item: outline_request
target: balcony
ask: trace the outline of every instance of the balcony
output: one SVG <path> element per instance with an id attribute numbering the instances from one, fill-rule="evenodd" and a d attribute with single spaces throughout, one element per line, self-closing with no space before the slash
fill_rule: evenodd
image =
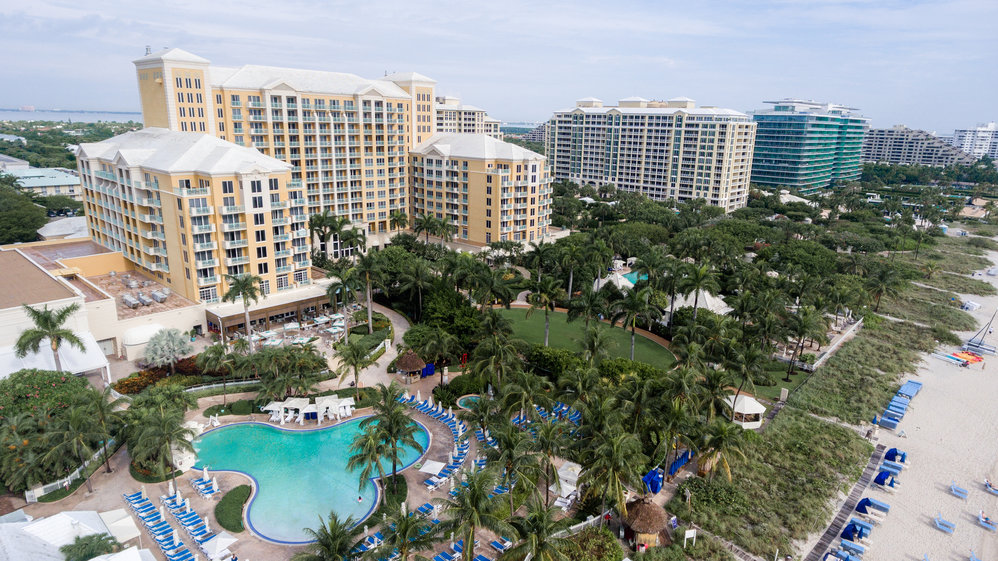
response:
<path id="1" fill-rule="evenodd" d="M 299 238 L 307 238 L 309 234 L 309 233 L 307 229 L 300 229 L 295 231 L 294 232 L 294 238 L 298 239 Z"/>
<path id="2" fill-rule="evenodd" d="M 145 214 L 140 214 L 138 217 L 139 221 L 148 222 L 162 224 L 164 219 L 159 215 Z"/>
<path id="3" fill-rule="evenodd" d="M 205 251 L 216 250 L 218 247 L 217 242 L 211 241 L 213 242 L 195 243 L 194 246 L 195 251 Z"/>
<path id="4" fill-rule="evenodd" d="M 146 246 L 142 248 L 145 253 L 152 255 L 160 256 L 165 257 L 167 256 L 167 252 L 165 248 L 161 247 Z"/>
<path id="5" fill-rule="evenodd" d="M 289 180 L 288 187 L 291 188 L 300 188 L 302 187 L 302 183 L 300 179 L 294 179 L 290 181 Z"/>
<path id="6" fill-rule="evenodd" d="M 271 207 L 275 209 L 281 209 L 288 208 L 289 204 L 288 201 L 271 201 Z"/>
<path id="7" fill-rule="evenodd" d="M 199 196 L 206 196 L 210 193 L 208 188 L 181 188 L 176 191 L 177 195 L 182 197 Z"/>
<path id="8" fill-rule="evenodd" d="M 205 225 L 191 225 L 191 231 L 196 234 L 211 233 L 215 232 L 215 224 L 207 224 Z"/>
<path id="9" fill-rule="evenodd" d="M 274 253 L 274 257 L 276 258 L 280 258 L 289 257 L 293 254 L 292 250 L 288 249 L 284 249 L 284 250 L 275 251 Z"/>
<path id="10" fill-rule="evenodd" d="M 147 266 L 151 271 L 169 273 L 169 268 L 167 264 L 160 262 L 158 263 L 151 263 Z"/>
<path id="11" fill-rule="evenodd" d="M 308 253 L 309 251 L 309 246 L 305 245 L 299 245 L 293 247 L 295 253 Z"/>
<path id="12" fill-rule="evenodd" d="M 235 223 L 224 223 L 222 226 L 222 232 L 231 232 L 245 230 L 246 228 L 246 222 L 237 222 Z"/>
<path id="13" fill-rule="evenodd" d="M 213 214 L 214 210 L 213 206 L 191 206 L 188 213 L 192 216 L 204 216 Z"/>
<path id="14" fill-rule="evenodd" d="M 165 234 L 164 232 L 149 230 L 140 230 L 140 234 L 143 238 L 148 239 L 165 240 Z"/>
<path id="15" fill-rule="evenodd" d="M 277 226 L 284 226 L 290 224 L 290 218 L 283 217 L 281 218 L 276 218 L 272 219 L 272 225 Z"/>
<path id="16" fill-rule="evenodd" d="M 277 266 L 279 267 L 275 267 L 275 272 L 278 273 L 287 273 L 292 271 L 294 267 L 290 266 Z"/>
<path id="17" fill-rule="evenodd" d="M 295 207 L 304 206 L 306 203 L 305 199 L 298 197 L 300 198 L 294 198 L 290 199 L 290 206 Z"/>
<path id="18" fill-rule="evenodd" d="M 222 206 L 222 215 L 245 213 L 245 206 L 241 205 L 234 205 L 232 206 Z"/>
<path id="19" fill-rule="evenodd" d="M 219 283 L 219 277 L 214 275 L 207 277 L 198 277 L 198 286 L 201 287 L 215 285 Z"/>
<path id="20" fill-rule="evenodd" d="M 238 240 L 228 240 L 223 242 L 223 247 L 226 249 L 232 249 L 239 248 L 248 247 L 248 240 L 244 239 Z"/>
<path id="21" fill-rule="evenodd" d="M 275 242 L 286 242 L 291 240 L 291 234 L 278 234 L 273 236 L 273 238 Z"/>
<path id="22" fill-rule="evenodd" d="M 225 261 L 226 266 L 234 266 L 241 265 L 249 263 L 249 257 L 245 256 L 240 256 L 238 257 L 226 258 Z"/>
<path id="23" fill-rule="evenodd" d="M 302 260 L 304 261 L 299 261 L 295 262 L 295 267 L 299 269 L 307 268 L 311 266 L 311 264 L 309 260 Z"/>
<path id="24" fill-rule="evenodd" d="M 134 201 L 140 205 L 157 208 L 161 208 L 162 203 L 159 199 L 153 198 L 138 198 Z"/>
<path id="25" fill-rule="evenodd" d="M 218 264 L 218 260 L 213 258 L 213 259 L 204 260 L 200 260 L 195 262 L 195 266 L 199 269 L 212 268 L 216 267 Z"/>

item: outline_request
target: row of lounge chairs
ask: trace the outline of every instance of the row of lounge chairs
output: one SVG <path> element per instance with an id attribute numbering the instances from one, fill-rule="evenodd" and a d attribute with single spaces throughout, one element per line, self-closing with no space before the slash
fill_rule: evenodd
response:
<path id="1" fill-rule="evenodd" d="M 904 417 L 912 399 L 920 390 L 922 386 L 921 382 L 906 381 L 891 399 L 880 418 L 881 419 L 874 418 L 874 424 L 878 424 L 882 427 L 895 430 L 900 422 Z"/>
<path id="2" fill-rule="evenodd" d="M 126 502 L 142 523 L 144 528 L 160 548 L 168 561 L 194 561 L 198 560 L 198 555 L 190 551 L 180 539 L 179 534 L 171 524 L 166 520 L 164 507 L 168 508 L 179 521 L 188 520 L 186 512 L 189 508 L 189 499 L 173 503 L 164 502 L 164 505 L 158 508 L 146 497 L 143 490 L 136 493 L 123 495 Z M 202 523 L 197 526 L 189 528 L 185 526 L 195 543 L 200 544 L 214 537 Z M 174 494 L 174 501 L 179 498 Z M 177 512 L 174 508 L 184 510 Z"/>
<path id="3" fill-rule="evenodd" d="M 217 496 L 221 496 L 221 490 L 217 483 L 217 479 L 203 478 L 190 479 L 190 483 L 192 487 L 203 499 L 212 500 Z"/>
<path id="4" fill-rule="evenodd" d="M 460 540 L 453 544 L 449 551 L 446 550 L 436 555 L 432 558 L 432 561 L 460 561 L 464 553 L 464 540 Z M 492 561 L 492 559 L 480 554 L 473 558 L 474 561 Z M 475 547 L 477 548 L 479 542 L 475 539 Z"/>
<path id="5" fill-rule="evenodd" d="M 943 518 L 941 512 L 936 514 L 933 520 L 936 528 L 948 534 L 953 534 L 956 528 L 956 524 Z M 998 532 L 998 525 L 991 518 L 986 515 L 982 509 L 976 518 L 979 526 L 991 532 Z M 952 495 L 963 500 L 968 500 L 970 495 L 970 491 L 952 480 L 949 488 Z M 994 495 L 998 495 L 998 490 L 991 486 L 990 481 L 986 479 L 984 483 L 984 487 L 986 491 Z"/>

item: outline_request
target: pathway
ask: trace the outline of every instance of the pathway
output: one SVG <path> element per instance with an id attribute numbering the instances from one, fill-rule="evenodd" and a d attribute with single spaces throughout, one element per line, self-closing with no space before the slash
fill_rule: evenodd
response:
<path id="1" fill-rule="evenodd" d="M 851 516 L 858 502 L 873 479 L 886 448 L 883 444 L 878 444 L 860 478 L 853 488 L 833 520 L 810 553 L 805 557 L 805 561 L 819 561 L 829 549 L 840 534 L 846 522 Z"/>

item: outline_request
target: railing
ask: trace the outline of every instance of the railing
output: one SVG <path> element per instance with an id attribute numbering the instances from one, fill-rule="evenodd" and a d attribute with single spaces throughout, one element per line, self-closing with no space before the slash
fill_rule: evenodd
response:
<path id="1" fill-rule="evenodd" d="M 67 488 L 77 479 L 81 477 L 83 473 L 90 464 L 96 460 L 102 460 L 103 448 L 97 451 L 79 467 L 65 477 L 54 482 L 38 486 L 32 489 L 25 491 L 25 500 L 29 503 L 35 503 L 41 497 L 57 490 Z M 108 443 L 109 450 L 113 448 L 115 440 L 111 439 Z"/>
<path id="2" fill-rule="evenodd" d="M 553 537 L 559 538 L 576 534 L 586 528 L 599 525 L 604 518 L 612 512 L 608 510 L 598 516 L 589 516 L 586 520 L 554 534 Z"/>

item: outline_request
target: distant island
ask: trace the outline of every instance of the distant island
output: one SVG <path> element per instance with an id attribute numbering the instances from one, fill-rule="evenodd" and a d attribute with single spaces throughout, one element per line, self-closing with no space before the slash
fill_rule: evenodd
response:
<path id="1" fill-rule="evenodd" d="M 137 111 L 84 110 L 74 109 L 44 109 L 33 108 L 29 109 L 21 108 L 0 108 L 0 111 L 32 113 L 39 112 L 72 113 L 101 114 L 141 115 L 141 112 Z"/>

